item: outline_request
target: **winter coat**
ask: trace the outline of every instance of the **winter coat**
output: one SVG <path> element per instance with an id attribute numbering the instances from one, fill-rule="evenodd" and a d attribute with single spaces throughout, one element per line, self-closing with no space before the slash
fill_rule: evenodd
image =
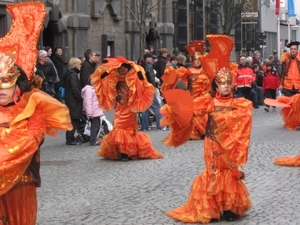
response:
<path id="1" fill-rule="evenodd" d="M 80 74 L 80 82 L 81 88 L 85 88 L 83 87 L 88 84 L 89 78 L 93 73 L 94 73 L 96 64 L 95 63 L 91 63 L 89 60 L 85 60 L 82 64 Z"/>
<path id="2" fill-rule="evenodd" d="M 161 56 L 159 56 L 154 68 L 157 72 L 156 76 L 161 80 L 162 83 L 161 77 L 164 73 L 167 62 L 167 59 L 165 57 Z"/>
<path id="3" fill-rule="evenodd" d="M 98 100 L 96 95 L 95 90 L 91 85 L 86 85 L 82 90 L 83 103 L 87 117 L 100 117 L 104 115 L 102 110 L 99 106 Z"/>
<path id="4" fill-rule="evenodd" d="M 264 93 L 266 89 L 277 89 L 279 87 L 280 81 L 279 76 L 277 71 L 273 70 L 269 70 L 264 73 L 263 82 L 262 90 Z"/>
<path id="5" fill-rule="evenodd" d="M 64 65 L 62 57 L 57 55 L 58 54 L 53 54 L 55 55 L 52 55 L 51 59 L 57 71 L 58 76 L 61 81 L 61 82 L 57 83 L 56 88 L 62 87 L 61 86 L 62 84 L 62 77 L 64 73 Z"/>
<path id="6" fill-rule="evenodd" d="M 82 112 L 83 110 L 83 99 L 81 95 L 81 89 L 78 77 L 79 70 L 75 68 L 74 69 L 70 69 L 66 71 L 66 72 L 63 76 L 63 85 L 65 88 L 65 103 L 69 109 L 71 119 L 78 119 L 82 118 L 83 114 Z"/>
<path id="7" fill-rule="evenodd" d="M 244 87 L 248 87 L 250 88 L 252 87 L 252 83 L 255 81 L 256 77 L 253 71 L 253 69 L 247 66 L 242 66 L 238 68 L 237 72 L 237 76 L 235 82 L 235 87 L 240 88 Z"/>
<path id="8" fill-rule="evenodd" d="M 144 67 L 146 77 L 147 77 L 148 82 L 152 84 L 154 86 L 156 86 L 155 81 L 155 75 L 154 70 L 152 64 L 146 61 L 144 61 L 142 65 L 143 69 Z"/>

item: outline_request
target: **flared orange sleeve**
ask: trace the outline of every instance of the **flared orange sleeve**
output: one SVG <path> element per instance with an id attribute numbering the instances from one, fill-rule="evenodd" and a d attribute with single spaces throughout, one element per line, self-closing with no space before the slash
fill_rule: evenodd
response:
<path id="1" fill-rule="evenodd" d="M 176 147 L 182 144 L 183 144 L 189 140 L 191 133 L 194 127 L 195 123 L 194 117 L 192 117 L 190 121 L 186 126 L 182 127 L 180 127 L 175 118 L 176 114 L 173 108 L 167 104 L 165 104 L 160 110 L 161 114 L 165 117 L 160 120 L 162 126 L 169 126 L 171 130 L 167 137 L 166 136 L 163 140 L 166 146 L 172 146 Z M 194 99 L 194 108 L 192 109 L 196 114 L 198 118 L 198 120 L 204 120 L 204 123 L 197 121 L 201 124 L 206 124 L 207 118 L 205 114 L 207 113 L 207 110 L 211 110 L 212 103 L 212 99 L 210 95 L 208 96 L 199 97 L 196 101 Z"/>
<path id="2" fill-rule="evenodd" d="M 192 72 L 188 69 L 184 67 L 181 67 L 176 70 L 176 71 L 178 75 L 178 77 L 182 80 L 185 85 L 189 84 L 188 83 L 188 76 L 189 78 L 192 74 Z"/>
<path id="3" fill-rule="evenodd" d="M 291 97 L 283 96 L 279 96 L 278 101 L 289 105 L 292 107 L 283 107 L 280 113 L 284 122 L 284 127 L 290 130 L 296 130 L 300 124 L 300 94 L 297 94 Z"/>
<path id="4" fill-rule="evenodd" d="M 118 81 L 118 75 L 116 70 L 114 67 L 113 69 L 109 68 L 105 65 L 98 67 L 95 72 L 91 75 L 91 82 L 95 90 L 99 103 L 103 110 L 108 111 L 112 109 L 116 106 L 116 102 L 115 99 L 117 95 L 116 86 L 116 85 Z M 109 75 L 102 79 L 101 76 L 106 73 Z"/>
<path id="5" fill-rule="evenodd" d="M 178 80 L 178 75 L 176 70 L 170 66 L 166 66 L 164 73 L 161 78 L 163 81 L 162 85 L 161 86 L 161 90 L 162 92 L 165 91 L 175 88 Z"/>
<path id="6" fill-rule="evenodd" d="M 222 147 L 223 151 L 226 151 L 226 154 L 221 154 L 221 157 L 224 157 L 224 161 L 232 163 L 228 163 L 234 167 L 241 166 L 245 166 L 247 161 L 249 144 L 250 144 L 250 138 L 252 126 L 252 103 L 244 98 L 237 98 L 232 101 L 231 105 L 232 111 L 226 113 L 222 113 L 222 115 L 214 117 L 217 126 L 214 132 L 216 140 Z"/>
<path id="7" fill-rule="evenodd" d="M 34 91 L 24 94 L 20 102 L 16 105 L 9 107 L 0 107 L 1 122 L 0 133 L 0 175 L 1 179 L 0 192 L 0 196 L 1 196 L 11 189 L 19 180 L 27 168 L 35 151 L 37 151 L 46 133 L 52 136 L 57 135 L 57 129 L 71 130 L 72 126 L 70 120 L 68 108 L 50 96 L 40 91 Z"/>

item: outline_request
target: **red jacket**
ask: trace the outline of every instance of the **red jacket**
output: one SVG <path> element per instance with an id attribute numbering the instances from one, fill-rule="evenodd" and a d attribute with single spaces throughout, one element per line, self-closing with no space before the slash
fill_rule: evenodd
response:
<path id="1" fill-rule="evenodd" d="M 280 79 L 277 71 L 271 70 L 269 70 L 264 73 L 263 81 L 262 90 L 264 93 L 266 89 L 276 89 L 278 88 L 280 83 Z"/>
<path id="2" fill-rule="evenodd" d="M 235 82 L 235 87 L 239 88 L 244 87 L 252 87 L 252 83 L 255 81 L 256 77 L 256 75 L 254 73 L 252 68 L 245 66 L 247 67 L 242 67 L 238 68 L 237 72 L 237 76 Z"/>

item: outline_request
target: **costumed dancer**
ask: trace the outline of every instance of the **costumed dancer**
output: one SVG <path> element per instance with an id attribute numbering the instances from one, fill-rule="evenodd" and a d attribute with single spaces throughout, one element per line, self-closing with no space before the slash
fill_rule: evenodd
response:
<path id="1" fill-rule="evenodd" d="M 95 72 L 92 76 L 92 85 L 94 86 L 98 99 L 99 103 L 103 110 L 109 110 L 114 109 L 114 127 L 112 131 L 103 137 L 98 155 L 106 159 L 128 161 L 128 159 L 133 159 L 146 158 L 150 159 L 163 158 L 163 155 L 156 150 L 152 146 L 150 137 L 143 132 L 138 132 L 137 113 L 144 111 L 152 104 L 155 88 L 152 84 L 148 83 L 147 79 L 141 66 L 137 65 L 132 61 L 129 61 L 120 56 L 116 58 L 108 58 L 106 63 L 102 64 Z"/>
<path id="2" fill-rule="evenodd" d="M 200 63 L 199 57 L 204 54 L 204 49 L 205 41 L 199 41 L 195 41 L 191 41 L 190 45 L 185 46 L 188 53 L 192 56 L 193 62 L 192 67 L 188 69 L 192 72 L 190 77 L 189 75 L 187 88 L 191 94 L 193 99 L 202 96 L 209 94 L 209 90 L 211 89 L 211 82 L 208 76 L 205 72 L 201 66 L 201 61 Z M 190 135 L 190 140 L 197 140 L 201 139 L 201 135 L 204 133 L 207 121 L 207 119 L 205 119 L 201 116 L 200 118 L 195 114 L 193 114 L 193 122 L 194 126 L 192 131 Z M 206 116 L 205 117 L 207 118 L 207 114 Z"/>
<path id="3" fill-rule="evenodd" d="M 300 93 L 300 55 L 298 46 L 300 45 L 299 41 L 288 43 L 287 46 L 290 50 L 282 54 L 281 58 L 282 66 L 282 70 L 281 81 L 279 89 L 284 95 L 289 97 Z"/>
<path id="4" fill-rule="evenodd" d="M 186 223 L 209 223 L 212 219 L 216 219 L 220 220 L 222 215 L 228 221 L 233 221 L 240 217 L 244 216 L 245 212 L 250 209 L 252 204 L 246 187 L 242 180 L 245 176 L 239 169 L 240 166 L 245 166 L 248 156 L 248 152 L 252 122 L 252 104 L 249 100 L 242 98 L 233 98 L 232 92 L 233 84 L 233 77 L 230 71 L 231 67 L 229 60 L 234 41 L 229 37 L 224 35 L 207 35 L 207 38 L 211 44 L 211 52 L 200 57 L 201 63 L 206 73 L 210 77 L 215 74 L 212 83 L 211 96 L 206 95 L 198 98 L 194 102 L 194 108 L 190 109 L 196 112 L 200 115 L 208 115 L 208 120 L 205 133 L 204 146 L 204 159 L 206 166 L 203 172 L 195 178 L 190 191 L 188 200 L 184 205 L 166 213 L 166 215 Z M 189 131 L 192 121 L 183 123 L 180 114 L 185 111 L 181 106 L 185 104 L 188 100 L 184 98 L 180 99 L 177 95 L 177 100 L 169 97 L 165 92 L 167 104 L 160 110 L 165 117 L 162 121 L 163 124 L 170 126 L 171 131 L 168 137 L 164 140 L 166 145 L 171 146 L 177 146 L 187 141 L 189 136 L 184 134 Z"/>
<path id="5" fill-rule="evenodd" d="M 268 105 L 283 107 L 280 113 L 282 117 L 284 124 L 283 126 L 287 129 L 292 130 L 296 130 L 300 124 L 300 116 L 299 118 L 300 110 L 300 54 L 298 51 L 298 46 L 300 42 L 296 41 L 297 42 L 291 42 L 286 46 L 290 48 L 290 52 L 286 52 L 281 56 L 282 66 L 282 72 L 281 83 L 279 89 L 284 95 L 277 98 L 277 101 L 272 99 L 266 98 L 264 102 Z"/>
<path id="6" fill-rule="evenodd" d="M 0 146 L 0 185 L 0 223 L 7 225 L 35 225 L 37 214 L 37 197 L 36 188 L 40 186 L 41 180 L 39 171 L 40 165 L 40 148 L 46 134 L 54 137 L 57 133 L 57 129 L 71 130 L 72 128 L 68 108 L 49 95 L 39 90 L 35 85 L 41 85 L 41 78 L 33 74 L 38 52 L 36 48 L 37 41 L 44 21 L 45 13 L 45 7 L 42 3 L 36 2 L 25 2 L 23 3 L 8 5 L 7 10 L 13 15 L 12 27 L 9 33 L 4 37 L 0 39 L 0 130 L 1 137 Z"/>

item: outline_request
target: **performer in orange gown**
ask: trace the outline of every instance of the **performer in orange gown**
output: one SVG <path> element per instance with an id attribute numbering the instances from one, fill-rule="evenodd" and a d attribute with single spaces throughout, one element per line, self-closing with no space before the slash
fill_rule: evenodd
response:
<path id="1" fill-rule="evenodd" d="M 92 76 L 92 83 L 95 89 L 100 104 L 104 110 L 109 110 L 114 109 L 114 127 L 112 131 L 103 138 L 98 155 L 106 159 L 128 161 L 128 159 L 133 159 L 146 158 L 150 159 L 163 158 L 162 154 L 155 150 L 151 143 L 151 139 L 145 132 L 138 132 L 137 113 L 146 110 L 152 104 L 153 96 L 155 89 L 146 79 L 143 68 L 131 61 L 119 56 L 118 58 L 111 58 L 107 59 L 108 62 L 101 65 Z"/>
<path id="2" fill-rule="evenodd" d="M 212 219 L 216 219 L 220 220 L 222 215 L 227 221 L 233 221 L 240 217 L 244 216 L 245 212 L 250 209 L 252 204 L 246 187 L 242 180 L 245 176 L 238 168 L 245 165 L 247 161 L 250 136 L 252 124 L 252 103 L 244 98 L 233 98 L 232 93 L 233 77 L 229 69 L 230 65 L 224 58 L 229 60 L 233 42 L 230 37 L 222 35 L 208 35 L 207 37 L 212 45 L 211 52 L 199 58 L 202 65 L 211 65 L 205 68 L 210 77 L 214 72 L 216 75 L 212 81 L 213 87 L 210 95 L 202 96 L 195 100 L 193 110 L 200 116 L 208 115 L 208 121 L 206 127 L 204 143 L 204 154 L 205 168 L 203 172 L 194 179 L 187 202 L 183 205 L 173 210 L 169 211 L 166 215 L 186 223 L 209 223 Z M 171 133 L 164 141 L 169 146 L 177 146 L 187 141 L 190 136 L 184 135 L 190 129 L 191 123 L 180 127 L 177 111 L 180 107 L 173 107 L 167 99 L 168 104 L 164 105 L 160 112 L 166 117 L 161 121 L 165 125 L 169 125 L 171 129 Z M 211 63 L 211 57 L 216 62 L 214 67 Z M 218 45 L 222 47 L 223 51 L 218 51 Z M 222 58 L 217 58 L 219 54 Z"/>
<path id="3" fill-rule="evenodd" d="M 68 108 L 49 95 L 39 90 L 37 85 L 42 82 L 33 73 L 37 55 L 36 43 L 42 27 L 45 14 L 45 8 L 42 3 L 34 2 L 26 2 L 7 6 L 7 10 L 12 14 L 13 19 L 11 31 L 5 37 L 0 40 L 0 131 L 1 135 L 0 146 L 0 224 L 11 225 L 35 225 L 37 213 L 37 200 L 36 187 L 40 186 L 41 180 L 39 172 L 40 164 L 40 148 L 46 134 L 53 136 L 57 135 L 57 129 L 71 130 L 72 128 Z"/>

